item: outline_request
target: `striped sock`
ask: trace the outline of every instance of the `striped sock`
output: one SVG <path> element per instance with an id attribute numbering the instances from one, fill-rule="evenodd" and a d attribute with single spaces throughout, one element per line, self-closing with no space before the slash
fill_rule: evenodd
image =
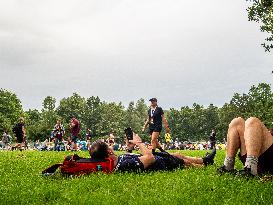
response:
<path id="1" fill-rule="evenodd" d="M 228 171 L 231 170 L 235 169 L 234 168 L 235 160 L 235 158 L 233 158 L 226 156 L 224 163 L 224 165 Z"/>
<path id="2" fill-rule="evenodd" d="M 256 175 L 257 175 L 257 168 L 258 162 L 258 158 L 254 156 L 247 156 L 246 160 L 245 165 L 246 168 L 250 168 L 251 170 L 251 174 Z"/>

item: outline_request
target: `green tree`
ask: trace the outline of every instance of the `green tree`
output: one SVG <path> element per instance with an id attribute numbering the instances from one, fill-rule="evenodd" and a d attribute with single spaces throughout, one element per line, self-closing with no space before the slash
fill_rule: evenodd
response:
<path id="1" fill-rule="evenodd" d="M 72 117 L 76 117 L 77 119 L 81 121 L 83 118 L 84 113 L 86 106 L 86 100 L 78 94 L 77 93 L 73 93 L 73 95 L 67 98 L 63 98 L 60 102 L 60 104 L 58 108 L 57 109 L 57 114 L 61 117 L 67 122 L 69 122 Z"/>
<path id="2" fill-rule="evenodd" d="M 211 130 L 215 129 L 217 133 L 217 126 L 218 126 L 220 121 L 218 113 L 218 108 L 212 104 L 210 104 L 205 111 L 205 117 L 204 121 L 206 126 L 205 127 L 204 134 L 208 137 L 209 133 L 210 135 Z"/>
<path id="3" fill-rule="evenodd" d="M 273 5 L 272 0 L 246 0 L 251 3 L 251 6 L 247 9 L 248 13 L 248 17 L 249 21 L 254 21 L 258 23 L 260 23 L 260 30 L 263 32 L 268 33 L 269 36 L 265 39 L 265 42 L 261 45 L 266 49 L 264 50 L 269 52 L 272 48 L 273 50 Z"/>
<path id="4" fill-rule="evenodd" d="M 107 135 L 111 132 L 115 135 L 121 139 L 123 138 L 125 125 L 125 113 L 123 105 L 121 103 L 117 104 L 113 102 L 111 103 L 102 102 L 102 108 L 101 112 L 102 116 L 99 126 L 100 131 L 99 132 L 101 136 L 103 136 Z"/>
<path id="5" fill-rule="evenodd" d="M 252 86 L 249 91 L 248 96 L 248 100 L 247 104 L 249 111 L 249 115 L 246 117 L 250 117 L 253 116 L 258 118 L 262 120 L 267 126 L 271 126 L 271 125 L 273 121 L 273 94 L 271 90 L 271 86 L 265 83 L 261 83 L 257 86 Z"/>
<path id="6" fill-rule="evenodd" d="M 86 126 L 91 129 L 92 135 L 94 137 L 99 137 L 101 133 L 100 132 L 100 123 L 102 119 L 102 103 L 99 97 L 92 96 L 86 100 L 86 104 L 84 112 L 84 116 L 83 119 Z"/>
<path id="7" fill-rule="evenodd" d="M 23 111 L 22 107 L 21 102 L 16 95 L 16 94 L 13 93 L 3 89 L 0 89 L 0 130 L 2 133 L 3 129 L 8 129 L 10 132 L 10 130 L 13 125 L 13 124 L 17 122 L 19 117 L 23 116 Z"/>
<path id="8" fill-rule="evenodd" d="M 139 126 L 138 118 L 137 113 L 135 109 L 135 105 L 133 101 L 131 102 L 130 102 L 126 111 L 125 118 L 124 118 L 125 120 L 124 125 L 125 123 L 125 127 L 130 127 L 136 132 L 138 132 L 139 128 L 138 126 Z"/>
<path id="9" fill-rule="evenodd" d="M 55 109 L 56 103 L 56 99 L 54 97 L 48 96 L 44 99 L 43 104 L 43 109 L 49 111 L 53 111 Z"/>

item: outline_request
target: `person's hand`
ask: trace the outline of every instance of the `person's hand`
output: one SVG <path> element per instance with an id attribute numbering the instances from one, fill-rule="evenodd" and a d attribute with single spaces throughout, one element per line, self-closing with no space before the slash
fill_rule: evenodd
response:
<path id="1" fill-rule="evenodd" d="M 129 150 L 133 150 L 135 146 L 135 144 L 131 142 L 130 143 L 126 137 L 125 143 L 126 142 L 127 149 Z"/>
<path id="2" fill-rule="evenodd" d="M 129 140 L 129 142 L 134 144 L 137 145 L 141 143 L 142 143 L 142 139 L 138 136 L 140 135 L 134 133 L 133 138 L 133 140 Z"/>

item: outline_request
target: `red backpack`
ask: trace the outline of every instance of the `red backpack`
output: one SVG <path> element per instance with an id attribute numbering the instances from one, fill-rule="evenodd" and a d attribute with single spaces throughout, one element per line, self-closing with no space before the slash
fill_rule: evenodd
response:
<path id="1" fill-rule="evenodd" d="M 65 157 L 64 162 L 61 164 L 56 164 L 50 167 L 43 171 L 42 170 L 42 174 L 47 175 L 54 174 L 56 170 L 60 167 L 61 173 L 67 175 L 79 175 L 88 174 L 92 173 L 97 172 L 111 173 L 114 169 L 114 163 L 113 159 L 109 158 L 107 158 L 103 160 L 95 160 L 91 158 L 82 158 L 75 154 L 76 155 L 72 155 Z"/>

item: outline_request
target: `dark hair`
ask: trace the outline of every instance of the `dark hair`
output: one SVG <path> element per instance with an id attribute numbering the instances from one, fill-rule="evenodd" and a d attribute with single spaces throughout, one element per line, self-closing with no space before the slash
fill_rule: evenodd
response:
<path id="1" fill-rule="evenodd" d="M 100 140 L 96 140 L 98 141 L 93 142 L 91 146 L 89 151 L 91 158 L 96 159 L 104 159 L 108 157 L 109 157 L 108 150 L 108 145 L 104 142 Z"/>

